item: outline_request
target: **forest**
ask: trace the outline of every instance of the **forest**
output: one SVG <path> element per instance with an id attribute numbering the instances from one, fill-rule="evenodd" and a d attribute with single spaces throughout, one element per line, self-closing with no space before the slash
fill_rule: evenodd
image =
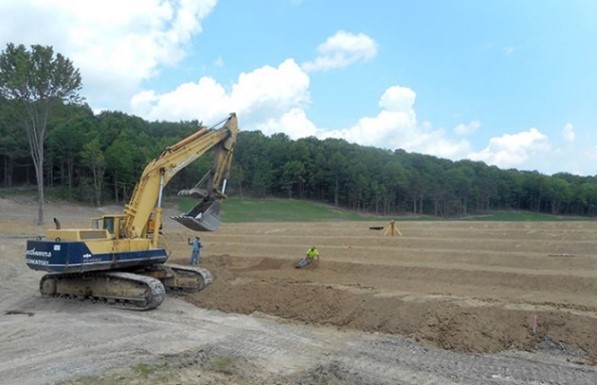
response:
<path id="1" fill-rule="evenodd" d="M 427 215 L 441 217 L 460 217 L 498 210 L 524 210 L 558 215 L 597 216 L 597 179 L 593 176 L 586 177 L 560 173 L 549 176 L 537 172 L 502 169 L 469 160 L 453 161 L 397 149 L 393 151 L 362 146 L 337 139 L 320 140 L 313 137 L 292 140 L 283 133 L 267 136 L 258 131 L 244 131 L 239 115 L 240 132 L 236 144 L 232 170 L 227 192 L 229 196 L 273 197 L 313 200 L 352 210 L 383 215 Z M 44 146 L 44 186 L 64 198 L 100 205 L 109 202 L 126 203 L 145 165 L 166 148 L 198 129 L 203 121 L 152 122 L 120 112 L 106 111 L 95 114 L 88 105 L 56 102 L 47 123 L 47 139 Z M 15 117 L 12 101 L 0 98 L 0 187 L 35 187 L 35 171 L 26 136 Z M 172 195 L 180 189 L 193 186 L 210 168 L 212 159 L 208 154 L 180 172 L 167 187 L 166 193 Z"/>

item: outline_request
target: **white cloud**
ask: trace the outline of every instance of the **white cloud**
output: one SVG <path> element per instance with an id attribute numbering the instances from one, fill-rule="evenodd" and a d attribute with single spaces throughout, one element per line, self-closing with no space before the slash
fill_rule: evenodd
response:
<path id="1" fill-rule="evenodd" d="M 314 136 L 317 134 L 317 128 L 307 117 L 303 109 L 298 108 L 294 108 L 289 111 L 278 118 L 270 118 L 263 122 L 256 125 L 256 129 L 267 135 L 269 135 L 283 131 L 286 134 L 292 139 L 297 139 L 305 137 Z"/>
<path id="2" fill-rule="evenodd" d="M 153 120 L 199 119 L 206 123 L 214 122 L 231 111 L 236 111 L 241 119 L 240 124 L 242 129 L 262 131 L 266 135 L 283 132 L 293 139 L 315 135 L 321 139 L 330 137 L 341 138 L 353 143 L 391 149 L 402 148 L 406 150 L 455 159 L 459 159 L 470 151 L 468 142 L 450 140 L 442 130 L 434 130 L 429 123 L 418 125 L 414 105 L 417 95 L 410 88 L 393 85 L 384 92 L 379 101 L 380 111 L 376 116 L 360 118 L 353 126 L 334 130 L 326 130 L 317 126 L 309 120 L 305 109 L 310 103 L 309 90 L 310 78 L 293 60 L 288 59 L 276 67 L 266 66 L 239 75 L 238 80 L 230 87 L 226 88 L 211 77 L 203 77 L 197 82 L 184 84 L 170 92 L 158 94 L 153 91 L 143 91 L 135 95 L 132 101 L 134 113 Z"/>
<path id="3" fill-rule="evenodd" d="M 416 95 L 414 91 L 408 88 L 396 85 L 389 88 L 385 91 L 381 98 L 379 102 L 379 106 L 383 109 L 391 111 L 401 112 L 410 112 L 414 110 L 414 106 Z"/>
<path id="4" fill-rule="evenodd" d="M 562 134 L 566 142 L 574 142 L 576 137 L 574 129 L 572 124 L 571 123 L 567 123 L 564 127 L 562 131 Z"/>
<path id="5" fill-rule="evenodd" d="M 475 120 L 466 124 L 462 123 L 456 126 L 454 130 L 455 133 L 461 136 L 464 136 L 469 135 L 475 132 L 479 129 L 481 125 L 479 121 Z"/>
<path id="6" fill-rule="evenodd" d="M 0 2 L 0 15 L 10 15 L 10 17 L 0 17 L 0 43 L 4 45 L 9 42 L 27 45 L 36 44 L 49 45 L 72 60 L 81 73 L 84 83 L 83 93 L 95 108 L 112 107 L 126 103 L 142 81 L 157 75 L 161 66 L 173 66 L 186 56 L 185 49 L 191 41 L 191 37 L 201 31 L 201 22 L 215 6 L 217 0 L 204 0 L 200 1 L 184 0 L 165 1 L 161 0 L 114 0 L 92 1 L 68 0 L 11 0 Z"/>
<path id="7" fill-rule="evenodd" d="M 414 107 L 416 95 L 411 89 L 404 87 L 396 86 L 391 87 L 386 90 L 380 99 L 379 104 L 381 110 L 377 116 L 371 117 L 363 117 L 353 126 L 342 129 L 329 131 L 320 133 L 320 137 L 330 137 L 341 138 L 351 142 L 364 145 L 375 146 L 386 148 L 403 148 L 406 142 L 413 144 L 418 141 L 416 133 L 418 129 Z"/>
<path id="8" fill-rule="evenodd" d="M 309 77 L 293 60 L 288 59 L 276 67 L 266 66 L 239 75 L 238 80 L 228 89 L 212 78 L 204 77 L 195 83 L 187 83 L 168 93 L 158 94 L 152 91 L 143 91 L 134 96 L 132 104 L 135 114 L 158 120 L 198 119 L 208 124 L 214 122 L 233 110 L 239 114 L 241 129 L 262 131 L 266 135 L 283 132 L 293 139 L 312 136 L 322 139 L 331 137 L 344 139 L 356 144 L 392 149 L 402 148 L 408 151 L 429 154 L 452 159 L 460 159 L 470 152 L 470 145 L 466 140 L 455 141 L 448 138 L 442 130 L 436 130 L 428 123 L 418 124 L 414 107 L 416 93 L 409 88 L 396 85 L 390 87 L 384 92 L 379 101 L 380 111 L 376 116 L 360 118 L 353 126 L 334 130 L 327 130 L 316 126 L 308 117 L 305 109 L 309 104 Z"/>
<path id="9" fill-rule="evenodd" d="M 499 137 L 492 138 L 486 148 L 479 152 L 469 154 L 470 159 L 483 161 L 489 164 L 495 165 L 501 168 L 515 168 L 525 164 L 533 157 L 544 155 L 550 150 L 549 139 L 536 128 L 532 128 L 526 131 L 515 134 L 505 134 Z"/>
<path id="10" fill-rule="evenodd" d="M 152 120 L 165 120 L 198 119 L 207 122 L 218 119 L 233 111 L 242 117 L 241 127 L 255 128 L 261 125 L 271 131 L 275 122 L 287 122 L 300 120 L 300 115 L 295 111 L 309 104 L 309 78 L 292 59 L 288 59 L 276 67 L 266 66 L 239 75 L 238 80 L 228 89 L 211 77 L 202 77 L 198 82 L 184 83 L 174 90 L 163 94 L 157 94 L 153 91 L 141 91 L 133 97 L 132 104 L 134 113 Z"/>
<path id="11" fill-rule="evenodd" d="M 373 39 L 366 35 L 361 33 L 357 35 L 340 30 L 334 35 L 330 37 L 318 47 L 319 56 L 315 60 L 306 62 L 302 64 L 302 68 L 307 72 L 324 71 L 333 69 L 346 67 L 360 60 L 368 60 L 374 57 L 377 52 L 377 44 Z"/>
<path id="12" fill-rule="evenodd" d="M 310 82 L 308 75 L 304 73 L 294 60 L 288 58 L 277 67 L 265 66 L 248 73 L 241 73 L 237 82 L 232 88 L 233 105 L 241 111 L 267 114 L 269 110 L 274 113 L 284 112 L 297 105 L 303 105 L 309 103 L 310 99 L 308 91 Z"/>
<path id="13" fill-rule="evenodd" d="M 460 159 L 471 150 L 468 142 L 464 140 L 456 141 L 449 139 L 442 130 L 434 130 L 429 123 L 418 124 L 414 107 L 416 96 L 415 92 L 409 88 L 396 85 L 387 89 L 380 99 L 379 104 L 381 110 L 377 116 L 360 118 L 355 125 L 344 129 L 320 132 L 319 136 L 323 138 L 330 137 L 341 138 L 354 143 L 390 149 L 394 150 L 400 148 L 410 152 L 429 154 L 452 159 Z"/>
<path id="14" fill-rule="evenodd" d="M 226 106 L 230 104 L 230 98 L 226 93 L 225 89 L 212 78 L 208 77 L 203 77 L 196 83 L 186 83 L 179 86 L 174 90 L 170 92 L 162 94 L 156 94 L 155 91 L 143 91 L 133 96 L 131 103 L 134 114 L 139 115 L 151 120 L 167 120 L 172 121 L 197 119 L 206 122 L 225 116 L 231 111 Z"/>

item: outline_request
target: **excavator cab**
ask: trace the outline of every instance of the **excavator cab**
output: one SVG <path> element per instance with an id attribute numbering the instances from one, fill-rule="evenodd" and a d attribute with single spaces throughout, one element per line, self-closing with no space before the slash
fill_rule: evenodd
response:
<path id="1" fill-rule="evenodd" d="M 110 234 L 115 238 L 120 238 L 121 221 L 123 220 L 123 215 L 107 215 L 97 218 L 91 218 L 91 229 L 102 229 L 107 230 L 109 234 Z"/>

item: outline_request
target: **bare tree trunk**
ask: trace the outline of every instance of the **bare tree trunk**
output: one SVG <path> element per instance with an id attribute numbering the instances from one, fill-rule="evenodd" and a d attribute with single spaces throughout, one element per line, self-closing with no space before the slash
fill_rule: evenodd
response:
<path id="1" fill-rule="evenodd" d="M 94 203 L 96 207 L 102 206 L 101 205 L 101 194 L 103 186 L 102 185 L 101 178 L 103 178 L 103 169 L 101 166 L 95 165 L 92 169 L 93 176 L 94 198 Z"/>
<path id="2" fill-rule="evenodd" d="M 74 165 L 74 160 L 72 156 L 69 156 L 67 160 L 67 165 L 68 183 L 68 187 L 70 191 L 73 187 L 73 183 Z"/>
<path id="3" fill-rule="evenodd" d="M 43 170 L 38 170 L 43 166 L 37 163 L 35 167 L 36 168 L 36 172 L 38 188 L 38 219 L 37 224 L 41 226 L 44 222 L 44 185 Z"/>
<path id="4" fill-rule="evenodd" d="M 10 156 L 9 158 L 8 156 L 4 158 L 4 187 L 12 187 L 12 179 L 14 167 L 14 161 Z"/>
<path id="5" fill-rule="evenodd" d="M 339 179 L 337 175 L 335 179 L 334 198 L 334 207 L 338 207 L 339 201 Z"/>
<path id="6" fill-rule="evenodd" d="M 117 173 L 115 173 L 114 178 L 114 198 L 117 203 L 119 202 L 119 194 L 118 187 L 119 189 L 118 182 L 118 177 Z"/>
<path id="7" fill-rule="evenodd" d="M 27 105 L 29 109 L 25 122 L 25 126 L 30 146 L 30 150 L 36 174 L 36 179 L 38 187 L 38 219 L 37 224 L 41 226 L 44 222 L 44 175 L 43 171 L 44 159 L 44 149 L 43 145 L 45 136 L 45 122 L 46 124 L 45 114 L 42 114 L 41 118 L 31 106 Z"/>

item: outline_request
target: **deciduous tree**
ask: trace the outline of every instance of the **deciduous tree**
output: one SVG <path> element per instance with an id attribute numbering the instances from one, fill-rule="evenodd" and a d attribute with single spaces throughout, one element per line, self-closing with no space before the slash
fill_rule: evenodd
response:
<path id="1" fill-rule="evenodd" d="M 38 213 L 38 224 L 43 224 L 44 206 L 44 145 L 47 135 L 47 124 L 53 103 L 78 102 L 82 100 L 78 93 L 81 88 L 81 76 L 70 60 L 59 53 L 55 54 L 51 46 L 32 45 L 30 51 L 23 45 L 16 46 L 10 42 L 0 56 L 0 97 L 16 101 L 20 115 L 20 121 L 26 133 L 36 173 L 39 206 Z"/>

